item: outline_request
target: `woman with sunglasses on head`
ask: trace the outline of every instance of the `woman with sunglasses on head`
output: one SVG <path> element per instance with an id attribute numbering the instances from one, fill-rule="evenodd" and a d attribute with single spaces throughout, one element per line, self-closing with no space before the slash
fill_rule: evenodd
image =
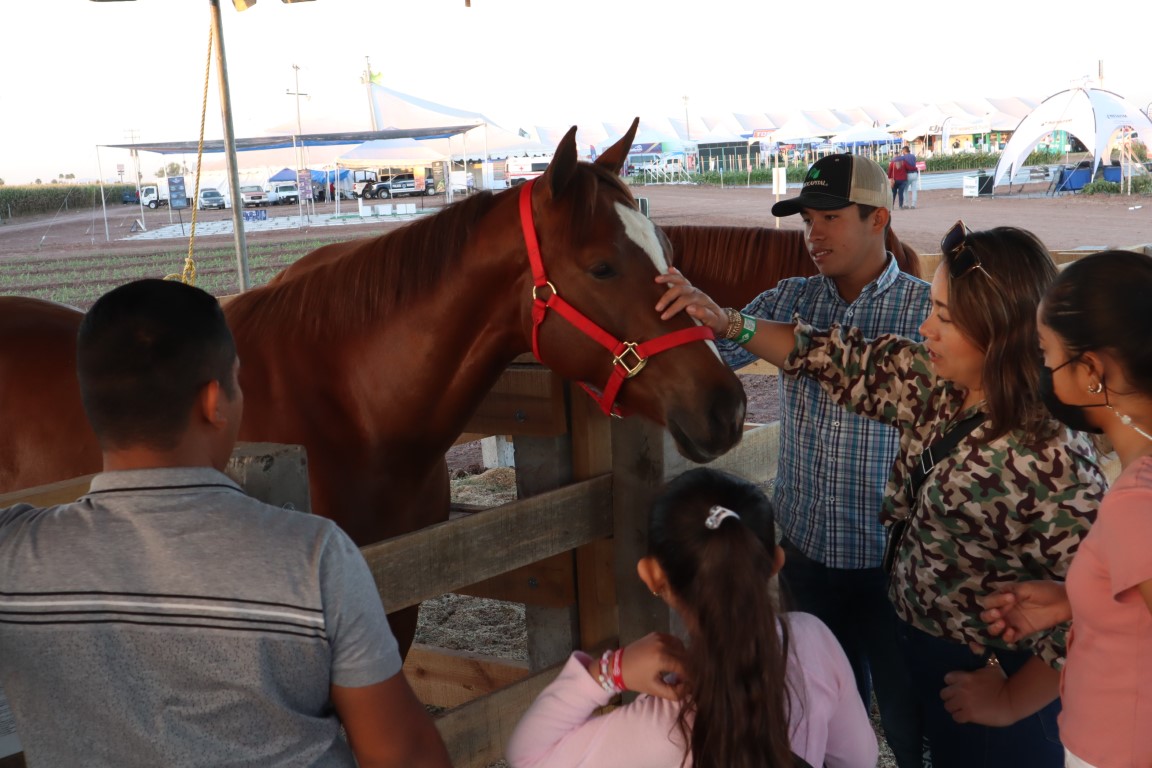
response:
<path id="1" fill-rule="evenodd" d="M 668 287 L 656 308 L 666 318 L 682 310 L 791 375 L 812 377 L 836 400 L 854 412 L 898 427 L 901 447 L 888 483 L 883 515 L 887 521 L 907 520 L 907 526 L 894 539 L 890 595 L 903 627 L 910 673 L 919 693 L 935 768 L 1061 766 L 1063 755 L 1054 719 L 1059 709 L 1058 672 L 1066 646 L 1062 627 L 1013 648 L 985 636 L 978 599 L 1000 585 L 1027 579 L 1062 578 L 1103 494 L 1105 482 L 1086 436 L 1070 431 L 1049 417 L 1041 397 L 1041 368 L 1035 352 L 1036 309 L 1057 272 L 1049 253 L 1032 234 L 1009 226 L 972 233 L 959 221 L 941 242 L 942 262 L 931 283 L 932 309 L 922 325 L 923 343 L 890 335 L 868 340 L 855 328 L 837 326 L 821 331 L 801 323 L 767 323 L 719 307 L 676 272 L 657 279 Z"/>
<path id="2" fill-rule="evenodd" d="M 505 754 L 512 768 L 586 766 L 601 768 L 803 768 L 875 768 L 879 748 L 846 657 L 829 628 L 808 613 L 781 614 L 775 604 L 771 586 L 785 556 L 776 542 L 773 506 L 755 484 L 718 470 L 697 467 L 669 482 L 653 503 L 648 514 L 648 554 L 637 563 L 637 573 L 656 598 L 664 600 L 680 616 L 688 636 L 687 646 L 673 636 L 655 633 L 596 658 L 576 651 L 556 679 L 526 712 L 509 741 Z M 625 689 L 644 694 L 629 704 L 597 717 L 596 711 Z"/>
<path id="3" fill-rule="evenodd" d="M 1132 768 L 1152 766 L 1152 559 L 1146 554 L 1152 538 L 1152 301 L 1152 256 L 1126 251 L 1108 251 L 1084 257 L 1068 265 L 1049 290 L 1040 308 L 1039 335 L 1045 368 L 1045 395 L 1052 413 L 1074 429 L 1104 434 L 1115 450 L 1122 469 L 1100 506 L 1097 520 L 1074 559 L 1065 583 L 1052 580 L 1006 585 L 985 600 L 989 632 L 1012 641 L 1070 620 L 1074 631 L 1062 680 L 1061 734 L 1071 768 Z"/>

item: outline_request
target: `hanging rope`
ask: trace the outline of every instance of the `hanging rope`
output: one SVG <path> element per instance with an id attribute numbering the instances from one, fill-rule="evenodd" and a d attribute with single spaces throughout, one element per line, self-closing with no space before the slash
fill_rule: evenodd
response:
<path id="1" fill-rule="evenodd" d="M 195 285 L 196 277 L 196 269 L 194 257 L 194 248 L 199 200 L 202 161 L 211 66 L 214 38 L 213 29 L 210 24 L 209 31 L 202 101 L 201 116 L 196 165 L 196 178 L 192 200 L 192 216 L 187 258 L 181 274 L 170 274 L 164 279 L 177 280 L 189 285 Z"/>

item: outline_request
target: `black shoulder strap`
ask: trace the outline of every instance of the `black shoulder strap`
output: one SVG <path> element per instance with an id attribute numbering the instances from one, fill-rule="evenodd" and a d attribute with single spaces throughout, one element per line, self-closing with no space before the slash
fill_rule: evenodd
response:
<path id="1" fill-rule="evenodd" d="M 924 449 L 914 461 L 914 465 L 908 480 L 910 499 L 915 499 L 922 484 L 937 462 L 945 457 L 955 449 L 959 442 L 985 420 L 985 414 L 979 412 L 953 425 L 943 436 Z"/>

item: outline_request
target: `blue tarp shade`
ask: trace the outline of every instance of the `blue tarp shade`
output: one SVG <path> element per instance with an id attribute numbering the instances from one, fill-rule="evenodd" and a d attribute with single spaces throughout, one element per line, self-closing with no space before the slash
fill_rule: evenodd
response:
<path id="1" fill-rule="evenodd" d="M 285 168 L 269 178 L 269 182 L 290 181 L 296 181 L 298 177 L 296 172 L 289 168 Z M 312 184 L 318 184 L 327 182 L 332 180 L 330 174 L 319 170 L 310 169 L 311 178 Z M 348 172 L 344 170 L 341 175 L 342 179 L 346 177 Z"/>

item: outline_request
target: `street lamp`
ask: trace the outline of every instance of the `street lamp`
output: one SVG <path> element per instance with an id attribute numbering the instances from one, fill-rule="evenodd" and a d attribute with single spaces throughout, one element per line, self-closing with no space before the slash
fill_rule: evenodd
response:
<path id="1" fill-rule="evenodd" d="M 248 253 L 243 222 L 243 206 L 236 203 L 241 200 L 234 133 L 220 7 L 220 0 L 209 0 L 216 56 L 224 137 L 224 144 L 233 204 L 232 210 L 239 285 L 241 293 L 250 287 L 250 277 L 248 265 Z M 243 11 L 256 4 L 257 0 L 232 0 L 237 11 Z M 281 0 L 287 4 L 310 0 Z M 112 2 L 125 0 L 90 0 L 94 2 Z"/>
<path id="2" fill-rule="evenodd" d="M 682 98 L 684 104 L 685 114 L 685 123 L 686 139 L 690 141 L 691 140 L 688 110 L 688 106 L 689 96 L 685 95 Z"/>

